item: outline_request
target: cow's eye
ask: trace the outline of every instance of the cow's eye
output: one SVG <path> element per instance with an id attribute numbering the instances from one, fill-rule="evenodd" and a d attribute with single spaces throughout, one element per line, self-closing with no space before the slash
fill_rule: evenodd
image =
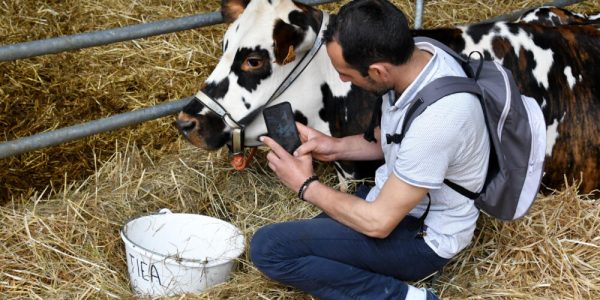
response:
<path id="1" fill-rule="evenodd" d="M 264 65 L 264 60 L 262 57 L 258 56 L 250 56 L 245 59 L 242 68 L 245 71 L 251 71 L 261 69 Z"/>

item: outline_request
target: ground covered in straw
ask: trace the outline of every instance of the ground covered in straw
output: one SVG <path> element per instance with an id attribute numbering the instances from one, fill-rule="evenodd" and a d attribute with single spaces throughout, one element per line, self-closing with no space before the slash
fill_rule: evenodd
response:
<path id="1" fill-rule="evenodd" d="M 123 243 L 118 231 L 129 218 L 167 208 L 175 212 L 197 213 L 213 216 L 231 222 L 240 228 L 248 241 L 256 229 L 265 224 L 292 219 L 311 217 L 318 213 L 313 207 L 296 199 L 295 195 L 278 183 L 266 166 L 263 151 L 248 171 L 236 172 L 229 167 L 226 152 L 204 153 L 186 147 L 177 155 L 170 155 L 158 161 L 151 160 L 144 152 L 134 147 L 123 145 L 85 181 L 66 185 L 62 190 L 39 192 L 30 198 L 13 202 L 0 208 L 0 266 L 0 293 L 9 297 L 56 299 L 61 298 L 111 298 L 130 297 L 130 291 Z M 598 299 L 600 295 L 600 205 L 597 201 L 575 193 L 575 186 L 550 196 L 539 198 L 529 215 L 519 222 L 505 223 L 481 217 L 475 242 L 449 265 L 435 282 L 420 283 L 434 288 L 443 298 L 452 299 L 478 298 L 535 299 L 559 298 L 564 299 Z M 310 297 L 266 279 L 251 265 L 247 251 L 239 258 L 239 268 L 234 272 L 231 280 L 202 294 L 184 296 L 193 299 L 293 299 Z M 333 186 L 336 180 L 330 166 L 318 165 L 318 172 Z"/>
<path id="2" fill-rule="evenodd" d="M 228 165 L 225 151 L 209 153 L 193 149 L 179 138 L 173 126 L 173 116 L 55 147 L 0 160 L 0 299 L 131 298 L 123 244 L 119 236 L 121 226 L 132 217 L 168 208 L 175 212 L 200 213 L 230 221 L 241 229 L 248 240 L 256 229 L 269 223 L 317 215 L 315 208 L 295 200 L 295 195 L 280 185 L 265 165 L 263 151 L 247 172 L 234 172 Z M 192 95 L 218 61 L 223 25 L 206 28 L 83 50 L 10 62 L 0 62 L 0 123 L 4 141 Z M 600 200 L 576 194 L 576 187 L 570 186 L 547 197 L 540 197 L 527 217 L 519 222 L 504 223 L 481 217 L 474 244 L 452 261 L 438 279 L 417 284 L 431 286 L 445 299 L 485 298 L 528 299 L 600 299 Z M 66 34 L 71 34 L 218 10 L 219 1 L 114 0 L 50 1 L 17 0 L 0 2 L 0 45 Z M 245 251 L 231 280 L 203 294 L 182 296 L 197 299 L 311 299 L 306 294 L 268 281 L 252 266 Z M 424 26 L 428 28 L 473 22 L 547 1 L 432 1 L 426 1 Z M 600 11 L 597 0 L 570 7 L 579 12 Z M 319 165 L 319 173 L 333 186 L 336 181 L 330 166 Z M 394 1 L 410 16 L 414 15 L 414 1 Z M 321 6 L 334 12 L 340 4 Z"/>

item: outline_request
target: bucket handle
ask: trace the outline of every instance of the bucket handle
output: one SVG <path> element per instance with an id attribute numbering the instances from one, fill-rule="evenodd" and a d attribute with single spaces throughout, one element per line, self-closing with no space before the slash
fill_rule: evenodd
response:
<path id="1" fill-rule="evenodd" d="M 172 211 L 167 208 L 163 208 L 161 209 L 160 209 L 158 213 L 161 214 L 172 214 Z"/>

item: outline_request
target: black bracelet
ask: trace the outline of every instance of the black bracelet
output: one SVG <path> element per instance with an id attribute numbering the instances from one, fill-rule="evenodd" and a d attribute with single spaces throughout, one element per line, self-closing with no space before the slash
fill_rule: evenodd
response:
<path id="1" fill-rule="evenodd" d="M 306 179 L 302 185 L 301 186 L 298 192 L 298 198 L 299 198 L 304 201 L 305 201 L 304 196 L 304 194 L 307 188 L 310 184 L 311 183 L 315 181 L 318 181 L 318 176 L 314 175 Z"/>

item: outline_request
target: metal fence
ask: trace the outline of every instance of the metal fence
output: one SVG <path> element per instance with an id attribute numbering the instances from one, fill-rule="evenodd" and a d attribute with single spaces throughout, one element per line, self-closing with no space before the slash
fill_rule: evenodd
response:
<path id="1" fill-rule="evenodd" d="M 108 44 L 180 31 L 222 23 L 222 18 L 219 12 L 214 12 L 185 17 L 98 31 L 14 44 L 0 47 L 0 61 L 7 61 L 21 59 Z M 6 142 L 0 143 L 0 159 L 14 155 L 55 145 L 79 139 L 96 134 L 138 124 L 147 121 L 174 114 L 181 110 L 193 97 L 188 97 L 129 112 L 115 115 L 110 117 L 34 135 Z M 423 7 L 423 0 L 416 0 L 415 28 L 420 28 L 422 23 Z M 513 20 L 526 10 L 521 10 L 508 14 L 483 21 L 488 22 L 503 20 Z M 583 0 L 560 0 L 547 3 L 547 5 L 564 6 L 580 2 Z M 310 5 L 316 5 L 335 2 L 339 0 L 300 0 L 300 2 Z"/>
<path id="2" fill-rule="evenodd" d="M 185 17 L 98 31 L 14 44 L 0 47 L 0 61 L 5 61 L 21 59 L 79 49 L 103 45 L 169 33 L 218 24 L 223 22 L 221 14 L 217 12 L 212 12 Z M 87 137 L 96 134 L 138 124 L 147 121 L 174 114 L 181 110 L 193 97 L 184 98 L 129 112 L 118 114 L 113 116 L 34 135 L 6 142 L 0 143 L 0 159 L 26 152 L 35 150 Z M 339 0 L 300 0 L 300 2 L 310 5 L 316 5 L 335 2 Z"/>

